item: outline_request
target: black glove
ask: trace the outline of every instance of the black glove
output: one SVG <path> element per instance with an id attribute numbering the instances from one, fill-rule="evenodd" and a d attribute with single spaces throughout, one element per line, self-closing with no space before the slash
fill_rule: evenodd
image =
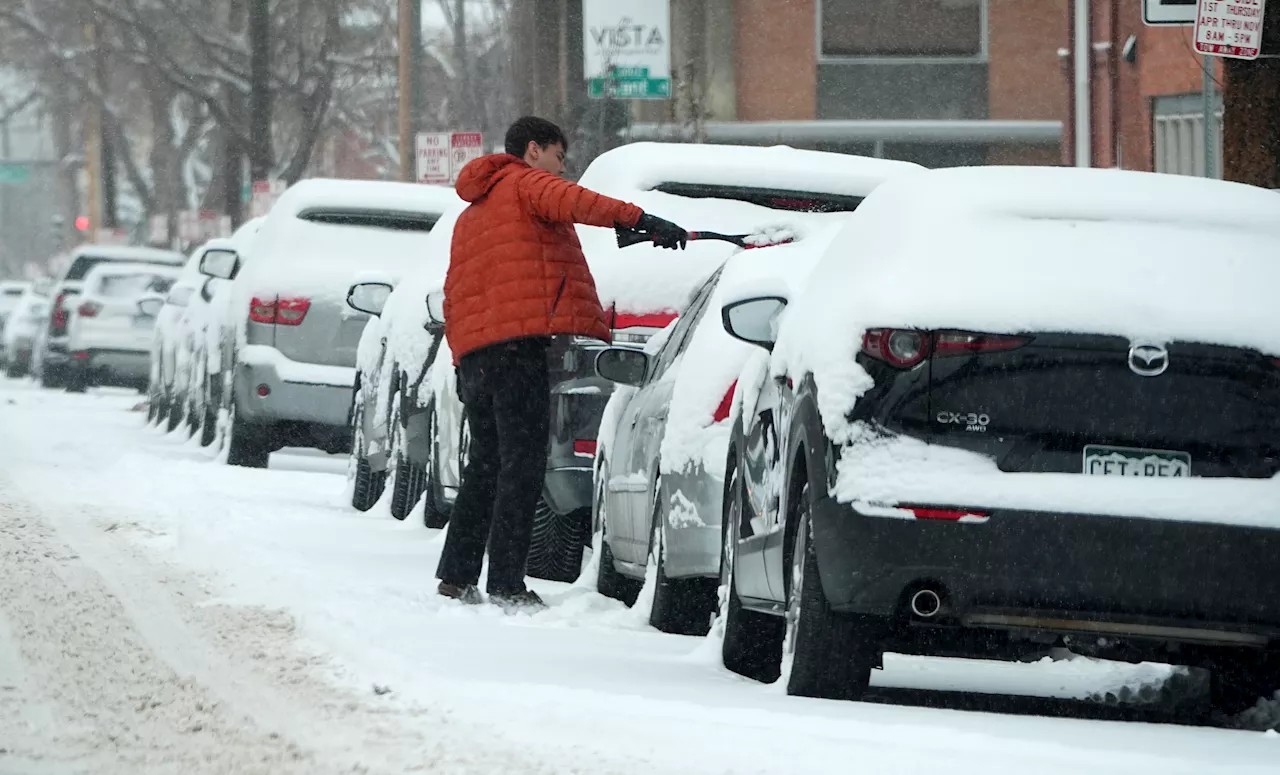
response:
<path id="1" fill-rule="evenodd" d="M 646 213 L 641 216 L 637 224 L 637 229 L 649 235 L 655 245 L 666 249 L 685 249 L 688 239 L 688 232 L 671 222 Z"/>

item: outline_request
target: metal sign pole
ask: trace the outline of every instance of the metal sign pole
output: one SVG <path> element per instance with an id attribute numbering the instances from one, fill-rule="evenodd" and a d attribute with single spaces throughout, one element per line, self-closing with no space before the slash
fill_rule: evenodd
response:
<path id="1" fill-rule="evenodd" d="M 1204 175 L 1207 179 L 1216 177 L 1216 140 L 1217 120 L 1214 108 L 1214 96 L 1215 84 L 1213 76 L 1213 65 L 1210 57 L 1201 55 L 1202 78 L 1203 126 L 1202 136 L 1203 140 Z"/>

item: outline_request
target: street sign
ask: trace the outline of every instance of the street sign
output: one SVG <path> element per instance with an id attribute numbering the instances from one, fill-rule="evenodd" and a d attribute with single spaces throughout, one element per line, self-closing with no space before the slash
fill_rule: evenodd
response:
<path id="1" fill-rule="evenodd" d="M 157 245 L 169 245 L 168 222 L 167 214 L 162 213 L 150 215 L 149 224 L 149 235 L 148 240 L 150 244 Z"/>
<path id="2" fill-rule="evenodd" d="M 193 244 L 199 241 L 200 237 L 200 215 L 198 211 L 193 211 L 187 210 L 179 213 L 178 218 L 178 228 L 180 240 L 184 243 L 189 244 Z"/>
<path id="3" fill-rule="evenodd" d="M 417 179 L 419 183 L 434 185 L 453 185 L 463 167 L 472 160 L 483 155 L 483 134 L 479 132 L 433 132 L 418 134 L 416 140 L 416 160 Z"/>
<path id="4" fill-rule="evenodd" d="M 20 185 L 28 183 L 30 178 L 30 167 L 24 164 L 6 163 L 0 163 L 0 185 Z"/>
<path id="5" fill-rule="evenodd" d="M 1197 0 L 1143 0 L 1143 22 L 1149 26 L 1194 25 L 1197 14 Z"/>
<path id="6" fill-rule="evenodd" d="M 1200 0 L 1194 35 L 1195 50 L 1206 55 L 1252 60 L 1259 56 L 1261 48 L 1265 0 Z"/>
<path id="7" fill-rule="evenodd" d="M 672 96 L 670 37 L 670 0 L 631 0 L 625 4 L 613 0 L 583 0 L 584 72 L 588 87 L 588 96 L 592 98 L 641 99 L 668 99 Z"/>
<path id="8" fill-rule="evenodd" d="M 451 135 L 446 132 L 436 132 L 434 133 L 418 133 L 416 142 L 417 176 L 418 183 L 438 185 L 447 185 L 450 181 L 450 157 Z"/>

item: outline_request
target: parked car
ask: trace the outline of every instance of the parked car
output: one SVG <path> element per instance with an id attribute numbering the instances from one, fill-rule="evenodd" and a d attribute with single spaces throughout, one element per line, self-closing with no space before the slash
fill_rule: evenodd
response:
<path id="1" fill-rule="evenodd" d="M 68 324 L 75 311 L 85 278 L 92 268 L 105 262 L 127 262 L 163 266 L 180 267 L 185 261 L 185 257 L 178 253 L 147 248 L 93 245 L 82 245 L 74 250 L 69 258 L 66 270 L 55 281 L 51 294 L 52 302 L 48 321 L 38 334 L 33 356 L 33 367 L 43 387 L 59 387 L 63 385 L 71 358 L 67 343 Z"/>
<path id="2" fill-rule="evenodd" d="M 391 514 L 398 519 L 404 519 L 429 487 L 418 459 L 428 459 L 431 451 L 423 449 L 435 439 L 429 402 L 425 412 L 418 399 L 430 397 L 430 389 L 421 389 L 443 341 L 443 326 L 433 323 L 427 308 L 428 295 L 441 292 L 447 267 L 454 223 L 466 204 L 455 197 L 427 237 L 419 260 L 389 295 L 390 278 L 367 277 L 350 288 L 347 303 L 372 315 L 358 346 L 356 382 L 351 401 L 352 453 L 349 471 L 352 506 L 362 511 L 371 508 L 381 497 L 390 478 L 392 485 Z M 423 518 L 428 527 L 442 527 L 448 516 L 432 509 Z"/>
<path id="3" fill-rule="evenodd" d="M 784 222 L 755 241 L 768 246 L 736 253 L 694 292 L 663 348 L 653 357 L 630 348 L 606 350 L 597 359 L 599 374 L 622 385 L 606 410 L 597 451 L 593 526 L 602 533 L 597 585 L 601 592 L 631 605 L 636 599 L 651 561 L 658 577 L 649 620 L 657 629 L 686 634 L 705 634 L 716 609 L 720 574 L 720 525 L 725 461 L 737 378 L 755 349 L 727 335 L 713 310 L 719 310 L 721 286 L 782 277 L 801 283 L 837 231 L 867 195 L 884 181 L 924 170 L 916 164 L 845 155 L 775 149 L 775 158 L 797 182 L 782 191 L 756 187 L 757 176 L 732 167 L 717 171 L 721 186 L 735 185 L 742 200 L 728 205 L 743 222 Z"/>
<path id="4" fill-rule="evenodd" d="M 6 365 L 8 358 L 8 352 L 4 345 L 4 333 L 8 320 L 17 307 L 22 296 L 30 287 L 30 283 L 21 281 L 0 281 L 0 366 Z"/>
<path id="5" fill-rule="evenodd" d="M 248 247 L 249 259 L 236 275 L 237 253 L 223 252 L 203 258 L 202 271 L 221 280 L 235 276 L 230 302 L 236 325 L 231 363 L 222 363 L 232 383 L 222 400 L 228 411 L 227 461 L 234 466 L 265 467 L 270 452 L 289 446 L 313 447 L 333 453 L 350 450 L 349 414 L 357 346 L 369 316 L 351 309 L 344 301 L 351 282 L 361 274 L 378 271 L 395 276 L 422 255 L 425 238 L 447 205 L 438 189 L 410 184 L 356 181 L 306 180 L 289 189 L 274 206 Z"/>
<path id="6" fill-rule="evenodd" d="M 232 306 L 235 279 L 252 254 L 251 246 L 266 217 L 259 217 L 243 223 L 220 250 L 230 249 L 234 255 L 215 254 L 213 264 L 220 255 L 230 264 L 229 277 L 208 277 L 201 290 L 200 302 L 208 301 L 201 308 L 188 313 L 186 320 L 191 332 L 190 341 L 193 349 L 190 359 L 193 371 L 191 382 L 202 387 L 189 392 L 192 399 L 191 412 L 199 419 L 202 445 L 225 442 L 228 414 L 224 397 L 231 395 L 232 371 L 224 366 L 234 363 L 237 324 L 241 316 Z"/>
<path id="7" fill-rule="evenodd" d="M 149 420 L 165 424 L 172 432 L 187 416 L 187 402 L 186 385 L 182 380 L 186 375 L 185 364 L 180 363 L 181 343 L 186 335 L 184 323 L 190 305 L 203 286 L 213 279 L 201 274 L 199 266 L 208 245 L 202 245 L 192 253 L 165 297 L 163 306 L 157 316 L 151 350 L 148 393 L 149 399 Z"/>
<path id="8" fill-rule="evenodd" d="M 1272 485 L 1280 466 L 1280 316 L 1271 291 L 1280 280 L 1280 227 L 1269 191 L 1233 183 L 1112 170 L 990 167 L 931 171 L 887 182 L 851 218 L 793 302 L 786 287 L 748 287 L 728 295 L 721 315 L 728 333 L 772 352 L 731 436 L 724 508 L 725 576 L 723 663 L 741 674 L 772 681 L 789 661 L 789 694 L 857 699 L 884 651 L 1008 659 L 1054 642 L 1099 657 L 1193 665 L 1213 671 L 1212 700 L 1220 710 L 1237 710 L 1280 687 L 1280 583 L 1270 571 L 1280 547 L 1280 512 Z"/>
<path id="9" fill-rule="evenodd" d="M 29 371 L 37 333 L 48 320 L 49 300 L 32 287 L 27 289 L 20 298 L 17 305 L 8 316 L 2 340 L 5 357 L 5 374 L 11 378 L 24 377 Z"/>
<path id="10" fill-rule="evenodd" d="M 144 297 L 155 296 L 163 299 L 181 273 L 181 267 L 121 262 L 104 262 L 90 270 L 85 277 L 75 310 L 67 325 L 67 345 L 70 355 L 63 381 L 67 392 L 82 392 L 93 386 L 113 386 L 134 387 L 146 393 L 150 371 L 150 354 L 159 310 L 138 305 Z"/>

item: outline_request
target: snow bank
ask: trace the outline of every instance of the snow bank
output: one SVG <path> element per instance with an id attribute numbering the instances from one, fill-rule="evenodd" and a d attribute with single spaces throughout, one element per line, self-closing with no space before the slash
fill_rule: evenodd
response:
<path id="1" fill-rule="evenodd" d="M 935 170 L 888 181 L 853 214 L 813 273 L 810 284 L 784 314 L 773 364 L 774 373 L 814 374 L 828 433 L 841 442 L 849 430 L 842 418 L 871 382 L 854 360 L 863 332 L 871 327 L 956 328 L 995 333 L 1035 331 L 1092 332 L 1161 342 L 1191 340 L 1254 348 L 1280 355 L 1280 311 L 1273 299 L 1280 280 L 1280 204 L 1272 192 L 1244 185 L 1186 177 L 1110 170 L 987 167 Z"/>
<path id="2" fill-rule="evenodd" d="M 780 211 L 733 200 L 681 197 L 652 190 L 663 183 L 708 184 L 864 196 L 888 178 L 923 169 L 909 163 L 780 147 L 764 148 L 737 146 L 637 143 L 611 150 L 594 160 L 581 179 L 581 184 L 598 192 L 634 203 L 650 213 L 673 221 L 687 229 L 734 234 L 753 233 L 766 226 L 799 228 L 802 232 L 813 220 L 814 214 Z M 680 309 L 691 291 L 737 249 L 732 244 L 704 241 L 690 243 L 685 251 L 665 251 L 647 244 L 618 249 L 614 230 L 580 225 L 578 231 L 604 306 L 616 304 L 619 311 L 639 314 Z"/>

